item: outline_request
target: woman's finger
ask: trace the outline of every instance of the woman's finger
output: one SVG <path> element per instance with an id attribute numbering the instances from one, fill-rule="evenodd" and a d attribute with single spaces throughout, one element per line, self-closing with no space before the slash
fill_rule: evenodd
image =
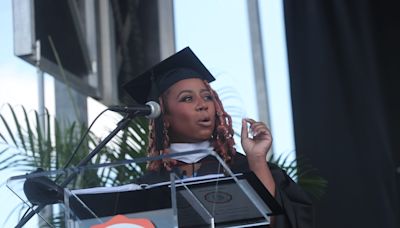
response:
<path id="1" fill-rule="evenodd" d="M 241 136 L 241 138 L 242 142 L 243 140 L 248 138 L 248 132 L 247 125 L 247 121 L 246 119 L 242 119 L 242 123 Z"/>

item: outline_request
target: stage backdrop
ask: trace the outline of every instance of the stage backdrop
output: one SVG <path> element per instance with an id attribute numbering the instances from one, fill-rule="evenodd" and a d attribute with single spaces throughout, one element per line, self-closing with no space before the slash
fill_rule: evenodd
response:
<path id="1" fill-rule="evenodd" d="M 378 227 L 393 228 L 398 227 L 400 189 L 396 184 L 396 167 L 400 166 L 400 16 L 396 1 L 354 0 L 285 0 L 284 2 L 294 120 L 296 146 L 298 155 L 305 155 L 328 182 L 327 194 L 316 204 L 316 227 L 332 228 L 343 227 Z"/>

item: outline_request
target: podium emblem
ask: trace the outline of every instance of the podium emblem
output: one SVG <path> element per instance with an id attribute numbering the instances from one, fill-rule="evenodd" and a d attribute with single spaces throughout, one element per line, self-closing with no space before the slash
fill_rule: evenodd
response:
<path id="1" fill-rule="evenodd" d="M 204 198 L 207 202 L 212 203 L 214 203 L 221 204 L 230 202 L 232 199 L 232 195 L 226 192 L 218 191 L 216 192 L 210 192 L 206 194 L 205 194 Z"/>

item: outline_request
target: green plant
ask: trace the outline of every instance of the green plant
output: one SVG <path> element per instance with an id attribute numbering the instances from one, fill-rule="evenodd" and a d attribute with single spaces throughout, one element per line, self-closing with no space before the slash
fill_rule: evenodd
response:
<path id="1" fill-rule="evenodd" d="M 318 200 L 322 197 L 328 184 L 326 180 L 317 174 L 317 170 L 310 165 L 305 157 L 299 156 L 294 160 L 288 162 L 288 159 L 292 158 L 291 154 L 282 154 L 276 157 L 272 154 L 270 158 L 270 162 L 274 163 L 283 169 L 292 179 L 297 180 L 297 183 L 312 197 Z"/>
<path id="2" fill-rule="evenodd" d="M 8 113 L 0 113 L 0 170 L 11 169 L 24 172 L 30 172 L 40 167 L 46 170 L 54 170 L 63 168 L 69 159 L 77 144 L 88 129 L 85 125 L 76 122 L 70 123 L 66 123 L 62 128 L 57 118 L 52 118 L 48 112 L 44 113 L 43 123 L 41 123 L 41 116 L 35 111 L 29 114 L 23 106 L 18 110 L 8 104 Z M 139 118 L 131 121 L 128 127 L 110 141 L 105 148 L 90 161 L 88 165 L 104 163 L 145 156 L 145 147 L 147 140 L 147 120 Z M 128 165 L 125 167 L 117 167 L 108 169 L 104 169 L 100 172 L 96 170 L 88 171 L 76 178 L 71 183 L 71 188 L 79 188 L 110 185 L 118 185 L 128 183 L 143 171 L 145 163 L 140 166 Z M 71 161 L 70 166 L 76 166 L 101 140 L 93 132 L 89 131 L 84 141 Z M 59 227 L 63 227 L 62 216 L 59 214 L 54 214 L 51 219 L 53 224 Z"/>

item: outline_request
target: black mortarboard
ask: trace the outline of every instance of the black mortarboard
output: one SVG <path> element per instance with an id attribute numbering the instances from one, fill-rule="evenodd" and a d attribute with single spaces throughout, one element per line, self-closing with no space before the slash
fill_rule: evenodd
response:
<path id="1" fill-rule="evenodd" d="M 143 104 L 150 100 L 158 101 L 158 97 L 172 85 L 181 80 L 191 78 L 200 78 L 209 82 L 216 80 L 189 47 L 187 47 L 157 64 L 127 83 L 123 86 L 124 90 L 139 104 Z"/>
<path id="2" fill-rule="evenodd" d="M 158 102 L 158 99 L 161 94 L 178 81 L 190 78 L 199 78 L 211 82 L 215 80 L 213 76 L 188 46 L 180 51 L 157 64 L 124 85 L 123 88 L 138 104 L 143 104 L 150 100 Z M 157 140 L 156 144 L 158 150 L 163 149 L 162 141 L 163 137 L 162 129 L 163 131 L 163 121 L 162 115 L 155 120 L 156 126 L 155 132 Z"/>

